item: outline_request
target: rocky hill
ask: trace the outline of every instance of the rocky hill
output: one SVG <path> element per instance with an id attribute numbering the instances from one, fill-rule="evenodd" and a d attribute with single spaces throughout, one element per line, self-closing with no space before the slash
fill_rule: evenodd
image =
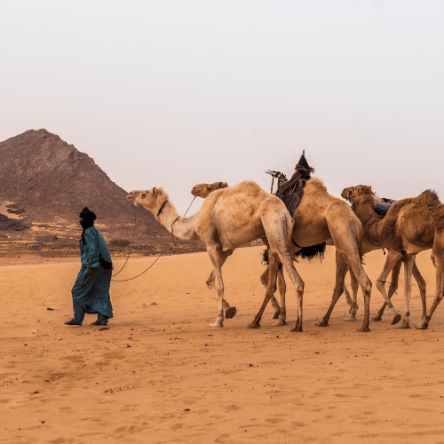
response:
<path id="1" fill-rule="evenodd" d="M 94 210 L 103 224 L 132 224 L 134 219 L 134 206 L 126 198 L 127 192 L 114 183 L 88 155 L 79 151 L 56 135 L 42 129 L 37 131 L 30 130 L 0 143 L 0 201 L 9 201 L 24 209 L 24 214 L 33 222 L 52 222 L 57 220 L 69 222 L 78 222 L 78 215 L 83 207 L 87 206 Z M 163 229 L 150 213 L 139 208 L 138 213 L 139 221 L 156 231 Z"/>

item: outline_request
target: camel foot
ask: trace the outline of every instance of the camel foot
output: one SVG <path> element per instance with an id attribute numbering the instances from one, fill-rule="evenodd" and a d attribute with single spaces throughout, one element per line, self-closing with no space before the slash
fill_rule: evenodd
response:
<path id="1" fill-rule="evenodd" d="M 252 329 L 257 329 L 261 327 L 259 322 L 254 322 L 254 321 L 246 326 L 249 328 Z"/>
<path id="2" fill-rule="evenodd" d="M 351 318 L 347 318 L 346 321 L 349 322 L 357 322 L 357 318 L 355 317 L 349 317 Z"/>
<path id="3" fill-rule="evenodd" d="M 398 328 L 405 329 L 409 329 L 411 328 L 410 324 L 403 324 Z"/>
<path id="4" fill-rule="evenodd" d="M 302 327 L 303 326 L 297 326 L 293 329 L 289 331 L 293 332 L 303 332 Z"/>
<path id="5" fill-rule="evenodd" d="M 317 323 L 315 323 L 315 325 L 321 327 L 325 327 L 329 326 L 328 321 L 323 321 L 325 320 L 321 321 Z"/>
<path id="6" fill-rule="evenodd" d="M 398 314 L 400 313 L 396 314 L 394 318 L 392 320 L 391 325 L 394 325 L 398 323 L 401 319 L 402 318 L 400 314 Z"/>
<path id="7" fill-rule="evenodd" d="M 287 324 L 285 320 L 278 320 L 277 322 L 273 323 L 272 324 L 273 327 L 280 326 L 288 325 Z"/>
<path id="8" fill-rule="evenodd" d="M 363 325 L 360 329 L 356 330 L 359 332 L 370 332 L 370 330 L 368 326 Z"/>
<path id="9" fill-rule="evenodd" d="M 234 318 L 237 312 L 237 310 L 235 306 L 231 307 L 226 310 L 225 317 L 226 319 L 230 319 Z"/>
<path id="10" fill-rule="evenodd" d="M 381 315 L 378 314 L 374 316 L 371 318 L 373 321 L 382 321 L 382 319 Z"/>
<path id="11" fill-rule="evenodd" d="M 224 327 L 223 324 L 216 322 L 214 324 L 210 324 L 209 327 L 218 328 L 222 328 Z"/>
<path id="12" fill-rule="evenodd" d="M 350 306 L 349 313 L 353 316 L 355 316 L 357 312 L 359 307 L 357 305 L 353 304 Z"/>
<path id="13" fill-rule="evenodd" d="M 417 327 L 415 328 L 419 329 L 424 330 L 428 328 L 428 324 L 430 320 L 430 318 L 431 317 L 428 316 L 424 317 L 421 323 L 422 324 L 417 325 Z"/>

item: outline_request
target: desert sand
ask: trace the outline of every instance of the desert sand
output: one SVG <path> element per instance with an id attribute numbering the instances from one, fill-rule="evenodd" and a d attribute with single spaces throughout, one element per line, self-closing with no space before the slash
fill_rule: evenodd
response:
<path id="1" fill-rule="evenodd" d="M 63 323 L 73 316 L 70 290 L 80 266 L 79 260 L 44 259 L 41 263 L 4 264 L 0 268 L 0 323 L 2 343 L 0 354 L 0 434 L 2 443 L 258 443 L 387 443 L 444 443 L 443 306 L 438 308 L 427 331 L 403 330 L 391 324 L 387 313 L 382 322 L 370 322 L 371 333 L 357 333 L 362 318 L 362 297 L 360 292 L 358 323 L 347 322 L 348 307 L 342 296 L 327 329 L 313 325 L 325 314 L 332 295 L 334 280 L 334 249 L 328 246 L 324 261 L 301 261 L 296 266 L 306 284 L 304 300 L 304 333 L 293 333 L 296 303 L 293 289 L 288 285 L 288 326 L 271 327 L 271 308 L 266 309 L 261 330 L 246 329 L 259 307 L 264 293 L 258 278 L 264 269 L 260 262 L 261 246 L 236 250 L 223 269 L 227 300 L 238 308 L 238 315 L 221 329 L 207 327 L 216 318 L 216 299 L 204 284 L 212 268 L 206 253 L 162 257 L 147 274 L 131 282 L 112 283 L 111 294 L 115 317 L 106 328 L 90 326 L 96 317 L 88 314 L 82 327 L 68 327 Z M 429 307 L 435 292 L 435 272 L 428 251 L 418 256 L 417 263 L 426 280 Z M 365 268 L 373 284 L 386 259 L 380 250 L 365 256 Z M 147 267 L 154 259 L 132 259 L 118 279 L 132 277 Z M 419 324 L 421 307 L 418 288 L 414 285 L 412 295 L 412 324 Z M 373 285 L 371 308 L 372 315 L 379 308 L 382 298 Z M 402 272 L 401 286 L 394 298 L 395 306 L 403 311 Z"/>

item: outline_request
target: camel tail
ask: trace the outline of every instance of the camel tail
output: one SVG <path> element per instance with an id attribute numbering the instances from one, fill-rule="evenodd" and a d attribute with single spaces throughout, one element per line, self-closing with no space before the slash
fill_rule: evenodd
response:
<path id="1" fill-rule="evenodd" d="M 286 218 L 287 226 L 287 238 L 288 246 L 290 247 L 293 241 L 292 235 L 293 235 L 294 220 L 293 218 L 287 210 Z"/>

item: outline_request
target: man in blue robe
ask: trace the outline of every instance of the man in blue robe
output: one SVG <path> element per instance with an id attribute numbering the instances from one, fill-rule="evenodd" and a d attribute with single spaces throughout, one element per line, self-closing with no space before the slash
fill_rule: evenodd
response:
<path id="1" fill-rule="evenodd" d="M 79 215 L 83 230 L 80 242 L 81 262 L 82 266 L 72 289 L 73 304 L 74 310 L 74 318 L 64 324 L 69 325 L 81 325 L 84 319 L 85 313 L 94 314 L 98 314 L 98 319 L 92 325 L 107 325 L 109 318 L 113 318 L 113 312 L 109 293 L 112 271 L 112 263 L 106 241 L 98 230 L 94 227 L 95 213 L 85 207 Z"/>

